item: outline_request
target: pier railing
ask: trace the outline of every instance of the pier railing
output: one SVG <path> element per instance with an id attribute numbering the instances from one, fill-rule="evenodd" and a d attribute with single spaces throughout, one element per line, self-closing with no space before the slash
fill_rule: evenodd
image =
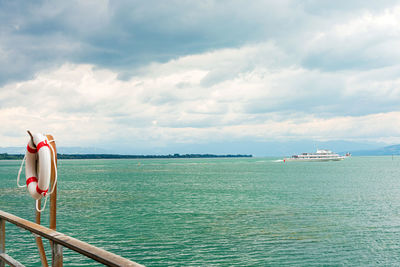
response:
<path id="1" fill-rule="evenodd" d="M 6 221 L 19 227 L 29 231 L 34 234 L 47 239 L 50 241 L 52 253 L 52 266 L 56 266 L 58 267 L 63 265 L 63 259 L 62 248 L 66 247 L 96 261 L 108 266 L 129 266 L 140 267 L 141 265 L 117 255 L 84 242 L 43 226 L 26 220 L 6 212 L 0 210 L 0 267 L 4 267 L 5 263 L 11 266 L 23 266 L 21 263 L 11 257 L 10 255 L 6 254 L 6 238 L 5 223 Z"/>

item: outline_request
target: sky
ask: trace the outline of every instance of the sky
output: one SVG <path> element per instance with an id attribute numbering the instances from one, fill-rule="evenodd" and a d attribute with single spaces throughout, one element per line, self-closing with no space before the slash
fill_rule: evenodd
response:
<path id="1" fill-rule="evenodd" d="M 395 144 L 400 143 L 400 7 L 399 1 L 326 1 L 320 0 L 240 1 L 236 0 L 158 1 L 115 1 L 99 0 L 71 1 L 34 1 L 0 0 L 0 147 L 24 147 L 28 139 L 26 131 L 54 134 L 58 146 L 92 148 L 113 153 L 135 154 L 196 153 L 244 153 L 261 155 L 280 154 L 325 144 L 337 149 L 345 149 L 344 144 L 351 148 Z"/>

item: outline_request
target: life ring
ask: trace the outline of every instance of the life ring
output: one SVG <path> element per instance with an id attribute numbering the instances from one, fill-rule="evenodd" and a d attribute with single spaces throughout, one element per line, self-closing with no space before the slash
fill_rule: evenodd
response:
<path id="1" fill-rule="evenodd" d="M 26 155 L 26 163 L 25 167 L 26 181 L 27 188 L 31 196 L 36 200 L 38 200 L 45 196 L 48 192 L 49 187 L 50 183 L 51 167 L 51 153 L 47 138 L 41 134 L 33 134 L 33 143 L 31 139 L 28 143 Z"/>

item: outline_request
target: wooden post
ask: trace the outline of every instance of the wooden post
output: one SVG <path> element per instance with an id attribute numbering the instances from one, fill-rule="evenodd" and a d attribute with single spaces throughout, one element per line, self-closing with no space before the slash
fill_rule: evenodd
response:
<path id="1" fill-rule="evenodd" d="M 5 220 L 1 218 L 0 219 L 0 254 L 3 253 L 5 253 Z M 0 267 L 5 267 L 5 263 L 4 261 L 0 259 Z"/>
<path id="2" fill-rule="evenodd" d="M 62 267 L 63 265 L 63 250 L 61 245 L 53 241 L 51 242 L 52 250 L 52 267 Z"/>
<path id="3" fill-rule="evenodd" d="M 56 214 L 57 194 L 57 184 L 56 184 L 53 192 L 50 196 L 50 224 L 49 228 L 51 229 L 56 230 Z M 53 158 L 53 153 L 51 150 L 51 169 L 50 186 L 49 191 L 52 189 L 55 182 L 55 168 L 57 168 L 57 151 L 55 142 L 52 142 L 54 139 L 52 135 L 46 135 L 49 141 L 49 143 L 52 147 L 55 153 L 54 158 L 55 156 L 55 163 L 56 165 L 54 167 Z"/>
<path id="4" fill-rule="evenodd" d="M 53 151 L 51 151 L 51 172 L 49 188 L 50 193 L 55 182 L 55 170 L 57 166 L 57 155 L 55 142 L 50 142 L 54 140 L 53 135 L 46 135 L 47 138 L 55 153 L 54 158 L 55 156 L 55 166 L 53 160 Z M 50 197 L 50 229 L 56 230 L 56 210 L 57 190 L 57 186 L 56 184 L 54 190 Z M 35 237 L 43 267 L 48 267 L 48 263 L 43 244 L 42 237 Z M 63 259 L 62 258 L 62 248 L 56 253 L 52 252 L 52 266 L 56 266 L 61 267 Z M 41 223 L 41 213 L 36 210 L 36 223 L 39 224 Z M 41 207 L 41 200 L 39 200 L 38 206 Z M 50 241 L 51 249 L 55 248 Z M 55 254 L 56 258 L 53 258 Z M 27 132 L 31 135 L 29 131 Z M 57 263 L 57 265 L 53 264 Z"/>
<path id="5" fill-rule="evenodd" d="M 43 243 L 42 238 L 38 236 L 35 237 L 35 238 L 39 252 L 42 264 L 43 267 L 48 267 L 47 257 L 46 256 Z M 37 211 L 36 212 L 36 223 L 40 225 L 41 223 L 41 213 Z M 38 200 L 38 204 L 40 208 L 41 206 L 41 200 Z"/>
<path id="6" fill-rule="evenodd" d="M 46 135 L 47 138 L 54 151 L 54 156 L 51 150 L 51 171 L 50 184 L 49 191 L 51 191 L 54 185 L 54 190 L 50 197 L 50 224 L 49 228 L 56 231 L 56 217 L 57 207 L 56 209 L 57 203 L 57 185 L 55 180 L 55 176 L 57 165 L 57 151 L 55 142 L 53 142 L 54 139 L 52 135 Z M 50 243 L 52 250 L 52 266 L 59 267 L 63 267 L 63 259 L 62 246 L 54 242 L 50 241 Z M 53 160 L 53 155 L 55 159 L 55 166 Z"/>

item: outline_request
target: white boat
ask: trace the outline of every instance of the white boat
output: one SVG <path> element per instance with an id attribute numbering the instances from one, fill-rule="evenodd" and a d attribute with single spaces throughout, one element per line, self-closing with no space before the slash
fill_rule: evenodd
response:
<path id="1" fill-rule="evenodd" d="M 344 159 L 350 155 L 346 153 L 346 156 L 341 156 L 338 154 L 332 152 L 332 151 L 324 149 L 319 149 L 314 153 L 304 153 L 297 155 L 293 155 L 292 157 L 288 158 L 284 158 L 283 162 L 290 161 L 339 161 Z"/>

